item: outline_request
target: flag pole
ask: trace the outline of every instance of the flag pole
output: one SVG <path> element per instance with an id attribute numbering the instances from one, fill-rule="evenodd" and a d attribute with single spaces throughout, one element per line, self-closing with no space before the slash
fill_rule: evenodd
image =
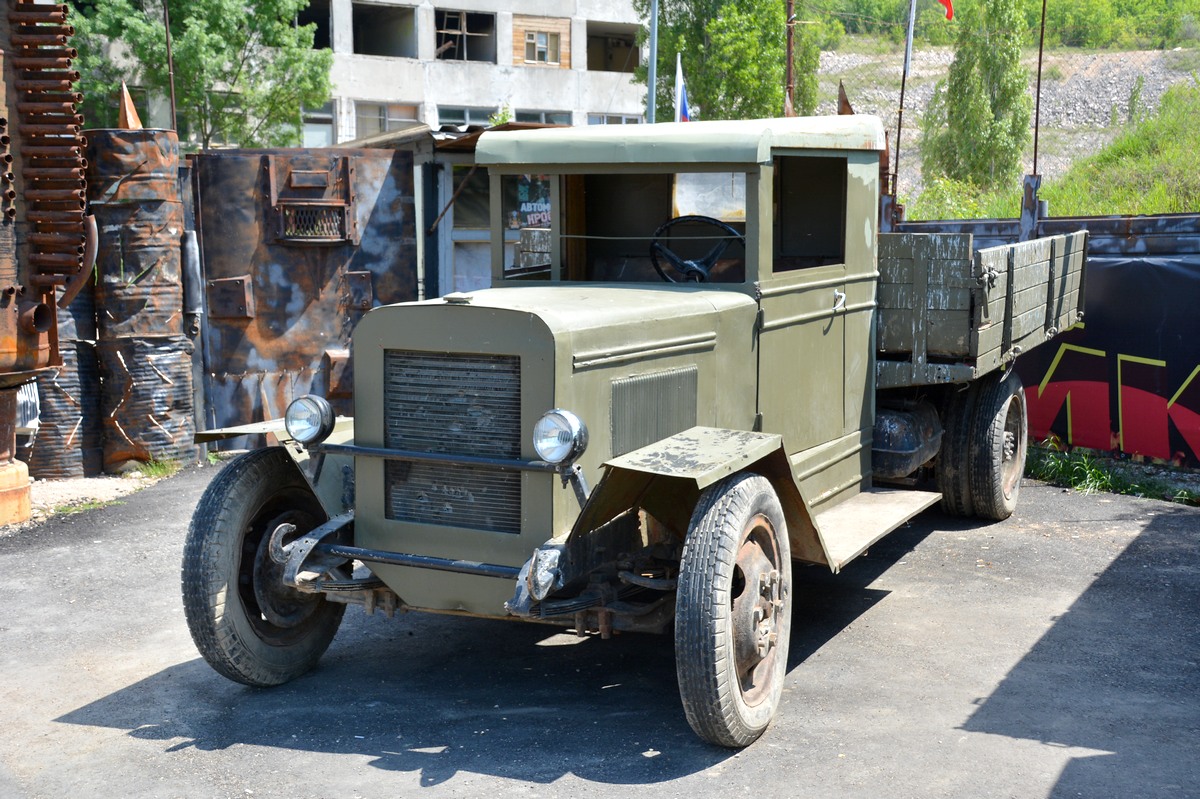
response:
<path id="1" fill-rule="evenodd" d="M 795 116 L 794 103 L 794 30 L 795 19 L 794 0 L 787 0 L 785 9 L 786 19 L 786 47 L 784 117 Z"/>
<path id="2" fill-rule="evenodd" d="M 912 45 L 915 20 L 915 12 L 916 0 L 910 0 L 908 24 L 906 38 L 906 45 L 901 87 L 897 129 L 896 150 L 892 179 L 891 194 L 897 193 L 898 179 L 900 148 L 906 81 L 910 68 Z"/>
<path id="3" fill-rule="evenodd" d="M 1043 0 L 1039 41 L 1035 112 L 1034 122 L 1033 167 L 1032 174 L 1038 175 L 1038 148 L 1039 142 L 1041 86 L 1044 49 L 1044 40 L 1047 0 Z"/>

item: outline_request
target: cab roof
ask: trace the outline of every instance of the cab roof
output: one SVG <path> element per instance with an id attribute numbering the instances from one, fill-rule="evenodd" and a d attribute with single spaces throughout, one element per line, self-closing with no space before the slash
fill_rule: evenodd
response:
<path id="1" fill-rule="evenodd" d="M 768 163 L 774 150 L 803 149 L 840 150 L 885 150 L 885 139 L 881 120 L 870 114 L 726 121 L 708 121 L 629 125 L 597 125 L 517 131 L 487 131 L 480 137 L 476 152 L 476 163 L 483 166 L 575 164 Z"/>

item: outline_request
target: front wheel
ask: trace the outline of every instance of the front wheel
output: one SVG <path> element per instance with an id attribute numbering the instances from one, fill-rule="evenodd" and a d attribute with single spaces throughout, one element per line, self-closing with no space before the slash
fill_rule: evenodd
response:
<path id="1" fill-rule="evenodd" d="M 768 480 L 756 474 L 740 474 L 729 477 L 706 490 L 692 516 L 680 566 L 675 629 L 677 676 L 687 721 L 701 738 L 723 747 L 744 747 L 759 738 L 777 710 L 785 677 L 790 628 L 791 600 L 791 565 L 787 531 L 780 502 Z"/>
<path id="2" fill-rule="evenodd" d="M 282 582 L 283 566 L 271 557 L 270 536 L 284 523 L 295 526 L 290 541 L 327 520 L 324 511 L 289 456 L 281 447 L 246 452 L 229 463 L 208 486 L 193 515 L 186 540 L 182 568 L 182 589 L 185 615 L 193 640 L 204 659 L 219 673 L 235 682 L 262 687 L 282 684 L 312 669 L 332 640 L 342 619 L 344 605 L 327 602 L 322 595 L 301 593 Z"/>

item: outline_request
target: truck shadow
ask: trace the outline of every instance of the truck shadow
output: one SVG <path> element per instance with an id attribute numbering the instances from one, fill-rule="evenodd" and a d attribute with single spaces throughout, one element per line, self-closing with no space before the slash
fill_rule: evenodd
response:
<path id="1" fill-rule="evenodd" d="M 1197 662 L 1197 646 L 1200 641 L 1200 571 L 1196 567 L 1196 545 L 1200 514 L 1194 509 L 1162 503 L 1154 518 L 1022 658 L 989 696 L 981 699 L 962 730 L 1094 751 L 1072 756 L 1049 795 L 1055 799 L 1083 796 L 1198 797 L 1196 732 L 1200 727 L 1200 672 Z"/>
<path id="2" fill-rule="evenodd" d="M 608 641 L 558 632 L 558 628 L 413 613 L 394 619 L 366 616 L 351 608 L 335 642 L 315 672 L 275 689 L 252 689 L 226 681 L 197 658 L 170 667 L 56 719 L 62 723 L 122 729 L 136 739 L 162 741 L 165 751 L 224 750 L 235 744 L 364 757 L 378 769 L 419 774 L 422 786 L 440 785 L 461 772 L 504 777 L 534 783 L 551 783 L 570 773 L 595 782 L 615 784 L 656 783 L 699 772 L 736 754 L 698 740 L 687 723 L 680 705 L 671 636 L 619 635 Z M 925 526 L 894 533 L 892 540 L 836 577 L 824 570 L 798 567 L 790 670 L 887 595 L 867 585 L 930 532 Z"/>

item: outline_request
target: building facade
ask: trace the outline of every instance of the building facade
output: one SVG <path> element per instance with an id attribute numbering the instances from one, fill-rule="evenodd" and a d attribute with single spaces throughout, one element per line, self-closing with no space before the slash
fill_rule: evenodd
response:
<path id="1" fill-rule="evenodd" d="M 631 79 L 641 56 L 634 40 L 640 23 L 629 0 L 441 0 L 416 2 L 397 0 L 313 0 L 299 18 L 301 24 L 316 23 L 315 46 L 332 48 L 334 99 L 325 108 L 310 110 L 305 119 L 305 146 L 329 146 L 421 122 L 435 129 L 442 125 L 484 124 L 499 111 L 516 121 L 566 124 L 631 123 L 643 121 L 646 88 Z"/>

